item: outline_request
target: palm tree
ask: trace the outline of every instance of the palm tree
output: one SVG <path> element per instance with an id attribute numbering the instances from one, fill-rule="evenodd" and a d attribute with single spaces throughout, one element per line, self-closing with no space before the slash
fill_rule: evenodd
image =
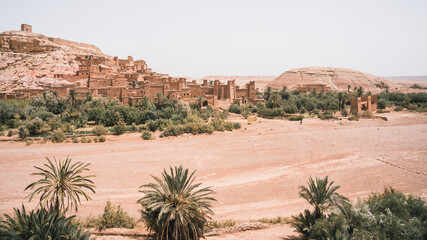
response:
<path id="1" fill-rule="evenodd" d="M 32 183 L 25 188 L 25 190 L 30 189 L 32 190 L 36 188 L 27 198 L 29 198 L 30 202 L 35 195 L 41 194 L 39 202 L 40 206 L 44 208 L 55 208 L 59 210 L 65 210 L 74 207 L 76 212 L 80 203 L 80 197 L 82 196 L 87 200 L 92 199 L 86 194 L 85 189 L 95 193 L 93 181 L 89 179 L 96 176 L 92 175 L 84 176 L 80 174 L 90 169 L 86 168 L 91 164 L 86 164 L 82 162 L 71 163 L 71 158 L 67 158 L 64 160 L 54 161 L 54 163 L 47 158 L 48 164 L 43 165 L 47 168 L 34 167 L 40 171 L 38 172 L 30 174 L 43 177 L 42 178 Z"/>
<path id="2" fill-rule="evenodd" d="M 198 96 L 196 99 L 197 104 L 199 108 L 199 110 L 202 108 L 203 102 L 206 100 L 202 97 L 204 96 Z"/>
<path id="3" fill-rule="evenodd" d="M 271 87 L 267 87 L 263 94 L 263 98 L 266 100 L 268 100 L 270 97 L 273 91 L 273 89 Z"/>
<path id="4" fill-rule="evenodd" d="M 76 102 L 76 93 L 74 89 L 70 89 L 72 90 L 69 90 L 69 99 L 70 101 L 72 106 L 75 106 Z"/>
<path id="5" fill-rule="evenodd" d="M 269 98 L 267 102 L 267 105 L 272 108 L 274 108 L 279 107 L 282 101 L 281 97 L 276 93 L 272 93 Z"/>
<path id="6" fill-rule="evenodd" d="M 203 229 L 208 220 L 213 213 L 211 209 L 211 202 L 216 200 L 210 196 L 214 193 L 210 187 L 200 188 L 201 183 L 193 184 L 195 171 L 190 174 L 188 170 L 181 167 L 170 168 L 170 173 L 165 168 L 162 174 L 163 179 L 153 176 L 155 183 L 144 184 L 140 187 L 145 189 L 140 191 L 145 195 L 137 202 L 141 204 L 143 209 L 141 210 L 142 218 L 150 232 L 154 232 L 159 240 L 168 239 L 198 239 L 203 237 Z"/>
<path id="7" fill-rule="evenodd" d="M 307 182 L 308 188 L 304 186 L 299 187 L 300 190 L 299 195 L 310 203 L 314 208 L 314 213 L 317 219 L 323 216 L 324 211 L 333 206 L 336 206 L 342 203 L 348 202 L 348 199 L 342 196 L 336 192 L 341 186 L 332 186 L 334 182 L 328 182 L 328 175 L 324 179 L 318 178 L 314 180 L 310 177 L 309 181 Z"/>
<path id="8" fill-rule="evenodd" d="M 78 222 L 74 221 L 75 216 L 67 217 L 65 216 L 65 212 L 58 211 L 57 209 L 51 209 L 47 210 L 43 208 L 31 211 L 27 213 L 24 206 L 22 206 L 22 210 L 18 209 L 14 209 L 14 215 L 12 216 L 5 214 L 5 220 L 0 221 L 0 239 L 5 240 L 29 240 L 27 239 L 36 240 L 57 239 L 90 240 L 91 233 L 83 229 L 83 228 Z"/>

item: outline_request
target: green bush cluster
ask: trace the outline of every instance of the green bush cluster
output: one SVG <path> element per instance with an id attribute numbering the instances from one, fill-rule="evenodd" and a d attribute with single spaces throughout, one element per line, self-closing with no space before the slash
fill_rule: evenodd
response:
<path id="1" fill-rule="evenodd" d="M 107 133 L 107 129 L 101 124 L 99 125 L 98 125 L 93 128 L 92 127 L 92 132 L 97 136 L 101 136 L 106 134 Z"/>
<path id="2" fill-rule="evenodd" d="M 301 235 L 303 239 L 400 239 L 404 240 L 417 239 L 427 239 L 427 207 L 425 202 L 422 198 L 411 195 L 406 195 L 390 187 L 386 188 L 383 193 L 373 193 L 366 199 L 360 201 L 356 204 L 346 201 L 337 201 L 333 194 L 340 186 L 331 188 L 332 182 L 331 185 L 326 185 L 320 184 L 320 187 L 313 187 L 305 188 L 306 192 L 300 192 L 300 195 L 307 200 L 316 208 L 323 210 L 321 212 L 311 211 L 307 209 L 298 215 L 292 217 L 291 224 Z M 327 189 L 323 186 L 329 186 Z"/>
<path id="3" fill-rule="evenodd" d="M 55 130 L 52 135 L 52 142 L 59 143 L 64 142 L 66 140 L 66 136 L 64 132 L 60 129 L 59 130 Z"/>
<path id="4" fill-rule="evenodd" d="M 289 117 L 289 120 L 292 121 L 300 121 L 305 117 L 302 115 L 293 115 Z"/>
<path id="5" fill-rule="evenodd" d="M 152 139 L 152 135 L 150 131 L 148 131 L 144 130 L 143 132 L 142 130 L 142 133 L 141 137 L 145 140 L 150 140 Z"/>
<path id="6" fill-rule="evenodd" d="M 101 230 L 108 228 L 122 228 L 133 229 L 136 225 L 136 220 L 128 215 L 128 213 L 123 210 L 120 205 L 114 205 L 109 201 L 107 201 L 104 211 L 102 215 L 97 217 L 91 217 L 87 218 L 84 225 L 89 228 L 95 228 Z"/>

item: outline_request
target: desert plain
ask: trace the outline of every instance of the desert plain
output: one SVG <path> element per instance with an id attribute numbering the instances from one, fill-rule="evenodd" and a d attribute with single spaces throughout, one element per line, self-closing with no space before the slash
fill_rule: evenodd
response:
<path id="1" fill-rule="evenodd" d="M 341 186 L 338 192 L 354 201 L 366 197 L 371 193 L 381 191 L 388 185 L 406 192 L 418 195 L 427 201 L 427 113 L 393 112 L 376 115 L 386 117 L 388 121 L 379 118 L 373 119 L 362 119 L 358 122 L 345 120 L 325 121 L 314 118 L 304 119 L 302 124 L 298 121 L 272 120 L 260 118 L 250 124 L 238 116 L 232 116 L 229 120 L 242 122 L 242 129 L 231 132 L 216 132 L 211 135 L 184 135 L 179 137 L 159 138 L 149 141 L 143 141 L 138 133 L 132 133 L 119 136 L 108 136 L 106 143 L 60 143 L 34 144 L 27 146 L 22 142 L 0 142 L 0 213 L 10 214 L 13 208 L 25 204 L 29 209 L 35 206 L 36 201 L 23 200 L 29 193 L 23 189 L 37 177 L 29 175 L 36 170 L 32 166 L 40 166 L 46 162 L 45 157 L 63 159 L 69 156 L 75 161 L 82 161 L 90 163 L 90 173 L 95 175 L 96 194 L 91 194 L 92 201 L 83 201 L 78 213 L 79 218 L 101 214 L 107 200 L 120 205 L 132 216 L 139 218 L 139 206 L 136 202 L 143 194 L 138 192 L 139 186 L 153 181 L 151 175 L 159 176 L 164 168 L 181 165 L 196 171 L 196 182 L 201 182 L 203 186 L 212 186 L 215 191 L 214 220 L 232 220 L 243 222 L 266 217 L 270 218 L 279 216 L 288 217 L 309 208 L 308 204 L 298 196 L 298 186 L 305 185 L 309 177 L 321 177 L 328 176 L 336 184 Z M 280 239 L 293 234 L 293 229 L 286 225 L 277 225 L 272 228 L 219 236 L 209 239 Z"/>

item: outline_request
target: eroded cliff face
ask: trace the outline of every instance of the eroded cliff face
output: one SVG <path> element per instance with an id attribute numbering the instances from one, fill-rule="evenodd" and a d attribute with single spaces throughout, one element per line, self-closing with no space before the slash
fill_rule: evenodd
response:
<path id="1" fill-rule="evenodd" d="M 8 31 L 0 34 L 0 91 L 22 88 L 37 88 L 53 82 L 57 83 L 59 82 L 52 81 L 54 74 L 58 73 L 63 74 L 75 74 L 80 63 L 76 58 L 78 55 L 89 55 L 111 57 L 103 54 L 99 48 L 89 44 L 79 43 L 56 38 L 50 38 L 43 35 L 29 32 L 17 31 Z"/>
<path id="2" fill-rule="evenodd" d="M 325 67 L 305 67 L 303 68 L 292 69 L 283 73 L 268 84 L 268 86 L 279 89 L 286 85 L 290 89 L 295 89 L 300 84 L 325 84 L 333 90 L 342 91 L 347 91 L 349 85 L 352 89 L 355 87 L 363 87 L 367 91 L 376 92 L 383 91 L 387 85 L 390 89 L 394 87 L 393 83 L 387 80 L 368 74 L 350 69 Z"/>

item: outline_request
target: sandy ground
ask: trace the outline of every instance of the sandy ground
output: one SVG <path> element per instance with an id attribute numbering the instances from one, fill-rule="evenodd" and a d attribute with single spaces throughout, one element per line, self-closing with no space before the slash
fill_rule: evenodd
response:
<path id="1" fill-rule="evenodd" d="M 11 213 L 13 207 L 19 207 L 23 202 L 29 209 L 36 205 L 23 200 L 28 193 L 23 191 L 26 186 L 37 178 L 29 175 L 34 171 L 33 165 L 41 166 L 45 161 L 45 157 L 63 158 L 70 156 L 73 160 L 91 163 L 91 173 L 96 175 L 97 192 L 89 202 L 83 201 L 78 214 L 82 218 L 92 214 L 100 214 L 107 200 L 120 204 L 133 216 L 137 217 L 139 206 L 135 203 L 142 195 L 138 191 L 138 186 L 152 181 L 150 174 L 159 176 L 163 168 L 178 165 L 197 170 L 197 180 L 203 182 L 203 186 L 213 186 L 218 201 L 214 204 L 215 220 L 230 219 L 244 221 L 266 217 L 289 216 L 300 212 L 310 206 L 298 197 L 298 186 L 305 184 L 310 176 L 327 176 L 342 188 L 338 191 L 353 200 L 369 195 L 372 191 L 382 191 L 385 186 L 390 185 L 406 192 L 419 195 L 427 200 L 427 114 L 402 112 L 383 114 L 390 121 L 376 120 L 362 120 L 358 122 L 340 121 L 322 121 L 318 119 L 305 119 L 303 123 L 280 120 L 258 119 L 257 123 L 250 125 L 243 125 L 243 129 L 237 131 L 195 136 L 191 135 L 147 141 L 142 141 L 139 134 L 128 134 L 120 136 L 108 136 L 106 143 L 76 144 L 71 143 L 55 144 L 34 144 L 26 147 L 24 143 L 0 143 L 0 213 Z M 280 225 L 268 229 L 221 236 L 209 239 L 262 239 L 279 239 L 293 232 L 289 227 Z M 404 167 L 403 169 L 384 163 L 385 161 Z"/>

